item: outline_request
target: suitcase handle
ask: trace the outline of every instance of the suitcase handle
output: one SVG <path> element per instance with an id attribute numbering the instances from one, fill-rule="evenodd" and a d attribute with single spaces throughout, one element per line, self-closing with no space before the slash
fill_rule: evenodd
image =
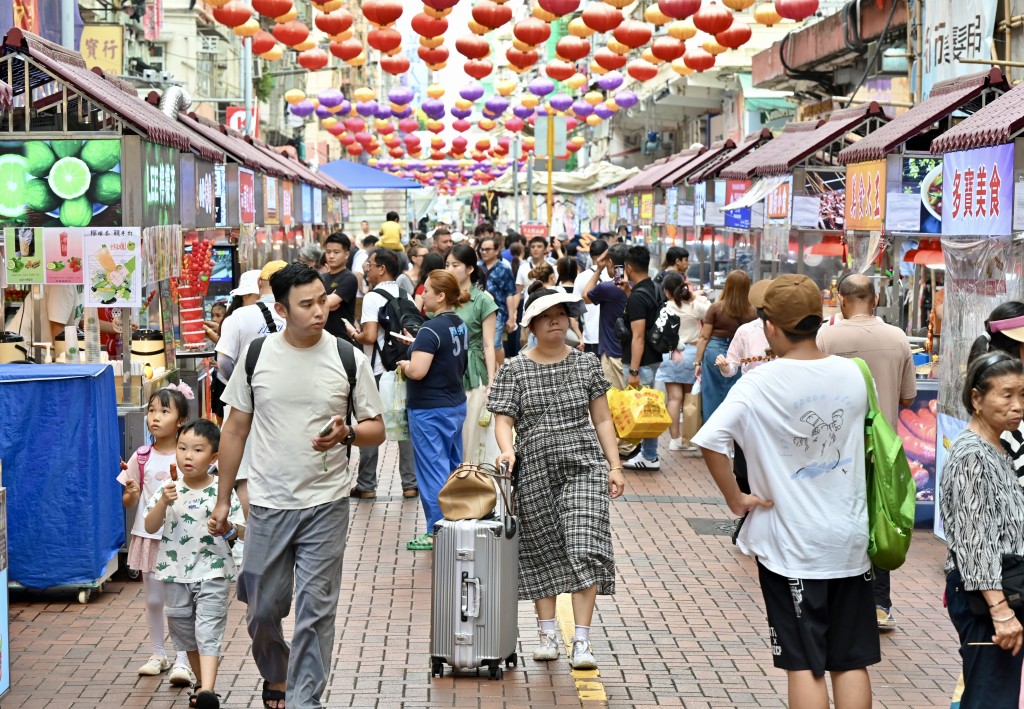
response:
<path id="1" fill-rule="evenodd" d="M 461 615 L 464 622 L 469 618 L 479 618 L 480 608 L 480 582 L 479 578 L 470 578 L 468 572 L 462 571 L 462 600 Z M 469 593 L 472 586 L 473 592 Z"/>

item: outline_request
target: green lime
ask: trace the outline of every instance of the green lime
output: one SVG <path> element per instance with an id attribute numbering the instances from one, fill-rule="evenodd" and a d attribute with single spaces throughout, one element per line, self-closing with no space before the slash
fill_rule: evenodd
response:
<path id="1" fill-rule="evenodd" d="M 59 214 L 61 223 L 65 226 L 72 227 L 84 227 L 89 225 L 93 216 L 93 210 L 92 203 L 86 196 L 81 196 L 76 198 L 67 200 L 61 205 Z"/>
<path id="2" fill-rule="evenodd" d="M 95 172 L 106 172 L 118 165 L 120 161 L 120 143 L 116 140 L 87 140 L 78 156 Z"/>
<path id="3" fill-rule="evenodd" d="M 58 158 L 62 158 L 76 156 L 81 149 L 83 140 L 55 140 L 50 142 L 50 146 Z"/>
<path id="4" fill-rule="evenodd" d="M 112 172 L 105 172 L 93 176 L 92 183 L 88 195 L 92 201 L 109 205 L 118 203 L 120 201 L 122 192 L 122 183 L 120 173 Z"/>
<path id="5" fill-rule="evenodd" d="M 90 186 L 92 177 L 91 172 L 88 167 L 82 160 L 72 157 L 65 157 L 56 162 L 50 172 L 48 180 L 50 187 L 57 196 L 63 199 L 73 199 L 86 193 Z"/>
<path id="6" fill-rule="evenodd" d="M 36 177 L 46 177 L 57 159 L 54 153 L 46 142 L 42 141 L 29 141 L 24 144 L 24 150 L 29 173 Z"/>
<path id="7" fill-rule="evenodd" d="M 7 217 L 17 217 L 22 215 L 26 210 L 25 195 L 25 185 L 30 176 L 28 172 L 27 161 L 23 156 L 14 154 L 0 155 L 0 216 Z"/>
<path id="8" fill-rule="evenodd" d="M 46 213 L 58 208 L 61 203 L 61 199 L 56 196 L 50 189 L 46 180 L 42 179 L 31 179 L 27 181 L 24 190 L 24 199 L 27 208 L 34 211 Z"/>

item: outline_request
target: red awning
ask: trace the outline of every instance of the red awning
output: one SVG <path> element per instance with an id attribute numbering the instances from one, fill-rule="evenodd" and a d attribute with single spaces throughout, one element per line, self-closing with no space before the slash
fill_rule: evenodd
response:
<path id="1" fill-rule="evenodd" d="M 15 28 L 8 32 L 2 49 L 3 55 L 17 52 L 28 56 L 54 76 L 74 90 L 121 119 L 135 131 L 154 142 L 186 151 L 193 150 L 203 157 L 215 162 L 223 162 L 224 154 L 209 142 L 198 139 L 194 139 L 172 119 L 140 98 L 130 85 L 114 77 L 105 76 L 100 69 L 90 71 L 80 55 L 26 31 Z M 48 83 L 51 78 L 44 76 L 33 79 L 32 88 Z M 12 89 L 20 94 L 25 89 L 16 80 Z"/>
<path id="2" fill-rule="evenodd" d="M 642 180 L 647 172 L 656 168 L 664 165 L 670 161 L 673 156 L 669 156 L 655 161 L 643 169 L 638 173 L 629 178 L 612 190 L 607 193 L 608 196 L 618 196 L 624 194 L 635 192 L 636 185 Z"/>
<path id="3" fill-rule="evenodd" d="M 937 154 L 971 149 L 1008 143 L 1024 129 L 1024 83 L 1004 94 L 933 141 L 931 147 L 931 152 Z"/>
<path id="4" fill-rule="evenodd" d="M 730 139 L 713 143 L 710 149 L 679 165 L 665 171 L 664 175 L 656 181 L 656 186 L 663 188 L 668 188 L 682 181 L 688 176 L 702 169 L 721 157 L 725 152 L 734 148 L 736 144 Z"/>
<path id="5" fill-rule="evenodd" d="M 818 151 L 840 139 L 845 134 L 859 128 L 871 120 L 885 120 L 884 112 L 875 101 L 861 106 L 833 112 L 827 121 L 788 124 L 781 135 L 763 148 L 754 152 L 722 172 L 723 177 L 738 179 L 748 179 L 754 176 L 782 175 L 790 172 L 792 168 Z"/>
<path id="6" fill-rule="evenodd" d="M 700 169 L 690 174 L 686 179 L 687 183 L 694 184 L 713 179 L 728 166 L 735 163 L 774 137 L 767 127 L 745 137 L 742 143 L 720 160 L 705 165 Z"/>
<path id="7" fill-rule="evenodd" d="M 13 107 L 13 92 L 10 86 L 0 80 L 0 111 L 9 110 Z"/>
<path id="8" fill-rule="evenodd" d="M 265 156 L 263 152 L 246 142 L 239 133 L 193 113 L 179 113 L 178 118 L 179 122 L 187 128 L 201 135 L 224 150 L 231 158 L 253 170 L 273 176 L 291 179 L 296 176 L 292 173 L 286 173 L 283 167 Z"/>
<path id="9" fill-rule="evenodd" d="M 665 176 L 682 168 L 691 163 L 708 150 L 704 145 L 697 148 L 690 148 L 682 151 L 672 156 L 664 163 L 643 172 L 637 177 L 642 177 L 631 191 L 636 192 L 653 190 L 656 186 Z"/>
<path id="10" fill-rule="evenodd" d="M 1004 92 L 1009 90 L 1009 84 L 998 68 L 934 84 L 928 99 L 840 152 L 838 159 L 843 164 L 871 161 L 881 159 L 912 138 L 926 131 L 937 121 L 944 119 L 977 99 L 982 93 L 992 89 Z"/>
<path id="11" fill-rule="evenodd" d="M 297 180 L 331 192 L 341 192 L 347 194 L 351 194 L 350 190 L 325 176 L 314 172 L 299 160 L 290 159 L 274 150 L 261 141 L 246 137 L 247 142 L 280 165 L 291 175 L 295 175 Z"/>

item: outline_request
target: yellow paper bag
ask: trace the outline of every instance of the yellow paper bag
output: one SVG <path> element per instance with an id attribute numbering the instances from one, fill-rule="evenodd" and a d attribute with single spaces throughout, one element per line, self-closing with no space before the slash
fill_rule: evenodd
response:
<path id="1" fill-rule="evenodd" d="M 670 420 L 662 393 L 654 389 L 644 388 L 622 390 L 612 389 L 609 393 L 609 405 L 618 436 L 623 439 L 635 439 L 656 438 L 670 426 Z"/>

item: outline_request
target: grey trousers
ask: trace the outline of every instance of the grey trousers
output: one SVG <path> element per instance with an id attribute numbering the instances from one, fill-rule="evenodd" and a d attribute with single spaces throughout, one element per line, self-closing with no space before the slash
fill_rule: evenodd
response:
<path id="1" fill-rule="evenodd" d="M 321 709 L 320 698 L 326 687 L 331 661 L 342 568 L 349 518 L 349 500 L 345 499 L 302 510 L 280 510 L 251 505 L 247 525 L 243 569 L 238 580 L 238 598 L 247 604 L 247 628 L 252 641 L 252 655 L 262 677 L 270 683 L 287 682 L 287 704 L 290 709 Z M 283 634 L 282 619 L 290 613 L 293 586 L 295 590 L 295 626 L 290 648 Z"/>
<path id="2" fill-rule="evenodd" d="M 377 472 L 379 453 L 379 447 L 360 447 L 359 451 L 358 472 L 355 488 L 364 492 L 375 492 L 377 485 Z M 398 441 L 399 453 L 399 471 L 403 490 L 417 489 L 417 482 L 415 474 L 413 446 L 411 440 Z M 380 375 L 375 376 L 379 389 Z"/>

